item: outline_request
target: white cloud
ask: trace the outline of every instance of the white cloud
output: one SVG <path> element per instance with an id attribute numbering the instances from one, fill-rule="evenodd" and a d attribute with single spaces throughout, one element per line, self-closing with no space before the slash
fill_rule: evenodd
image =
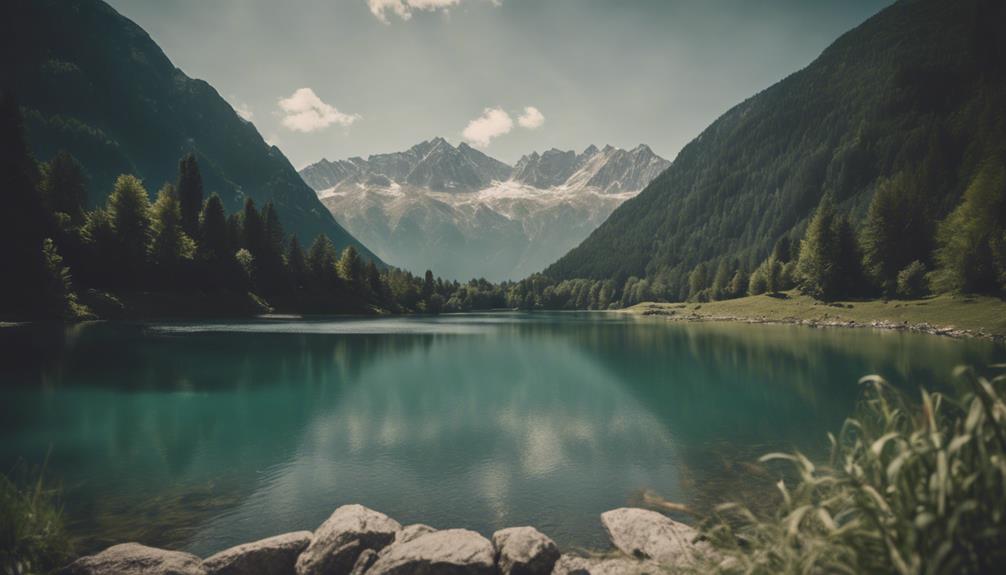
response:
<path id="1" fill-rule="evenodd" d="M 410 20 L 413 11 L 426 11 L 430 12 L 441 10 L 445 11 L 450 8 L 459 5 L 463 0 L 367 0 L 367 4 L 372 14 L 385 24 L 389 23 L 388 13 L 396 15 L 403 20 Z M 502 0 L 489 0 L 493 5 L 498 6 L 502 3 Z"/>
<path id="2" fill-rule="evenodd" d="M 283 113 L 282 124 L 287 128 L 291 130 L 305 133 L 323 129 L 333 124 L 348 126 L 360 119 L 359 115 L 342 113 L 332 106 L 322 101 L 311 88 L 299 88 L 290 97 L 279 100 L 279 106 Z"/>
<path id="3" fill-rule="evenodd" d="M 522 127 L 528 129 L 535 129 L 543 125 L 545 118 L 543 114 L 535 107 L 531 106 L 524 107 L 524 112 L 518 118 L 518 124 Z"/>
<path id="4" fill-rule="evenodd" d="M 233 108 L 238 115 L 243 119 L 247 121 L 251 121 L 254 117 L 254 113 L 248 105 L 243 103 L 240 103 L 233 106 Z"/>
<path id="5" fill-rule="evenodd" d="M 509 114 L 501 108 L 486 108 L 481 116 L 469 122 L 461 134 L 465 140 L 481 148 L 487 147 L 492 139 L 510 132 L 513 126 L 513 121 Z"/>

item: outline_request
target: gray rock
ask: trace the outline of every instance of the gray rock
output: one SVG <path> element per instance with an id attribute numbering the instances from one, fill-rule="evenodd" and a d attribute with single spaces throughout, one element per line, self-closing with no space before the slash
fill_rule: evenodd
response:
<path id="1" fill-rule="evenodd" d="M 450 529 L 425 534 L 404 543 L 396 543 L 383 552 L 377 562 L 367 571 L 367 575 L 492 575 L 496 573 L 494 550 L 491 543 L 487 539 L 475 532 L 463 529 Z"/>
<path id="2" fill-rule="evenodd" d="M 556 563 L 552 572 L 552 575 L 663 575 L 667 571 L 651 561 L 643 561 L 626 558 L 586 558 L 564 554 Z"/>
<path id="3" fill-rule="evenodd" d="M 308 531 L 299 531 L 280 535 L 236 546 L 217 553 L 202 561 L 208 575 L 294 575 L 296 562 L 299 555 L 312 541 L 312 533 Z"/>
<path id="4" fill-rule="evenodd" d="M 412 540 L 426 534 L 437 531 L 434 528 L 424 524 L 413 524 L 405 527 L 396 534 L 394 544 L 404 543 Z"/>
<path id="5" fill-rule="evenodd" d="M 113 546 L 95 555 L 82 557 L 58 572 L 62 575 L 206 575 L 201 559 L 185 552 L 163 550 L 142 545 L 138 543 L 126 543 Z"/>
<path id="6" fill-rule="evenodd" d="M 612 543 L 625 554 L 641 559 L 652 559 L 662 565 L 673 567 L 683 567 L 693 565 L 700 555 L 712 552 L 711 545 L 702 541 L 696 541 L 698 533 L 694 528 L 673 520 L 662 514 L 654 511 L 635 508 L 620 508 L 606 512 L 601 515 L 602 523 Z"/>
<path id="7" fill-rule="evenodd" d="M 533 527 L 512 527 L 495 532 L 492 536 L 492 541 L 496 554 L 498 567 L 503 575 L 546 575 L 552 572 L 553 567 L 560 556 L 559 550 L 553 541 Z"/>
<path id="8" fill-rule="evenodd" d="M 361 553 L 368 548 L 378 551 L 392 542 L 401 526 L 398 522 L 381 513 L 372 510 L 360 505 L 345 505 L 337 509 L 314 533 L 314 537 L 311 543 L 300 555 L 296 564 L 296 574 L 301 575 L 322 575 L 345 574 L 351 571 Z"/>
<path id="9" fill-rule="evenodd" d="M 372 549 L 365 549 L 360 554 L 352 570 L 350 575 L 362 575 L 378 560 L 378 553 Z"/>

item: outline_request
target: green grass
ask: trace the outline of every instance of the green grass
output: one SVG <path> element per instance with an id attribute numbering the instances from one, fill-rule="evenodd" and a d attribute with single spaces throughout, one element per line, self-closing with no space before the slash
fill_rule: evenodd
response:
<path id="1" fill-rule="evenodd" d="M 72 545 L 64 525 L 61 509 L 58 502 L 59 490 L 47 484 L 41 472 L 31 473 L 19 466 L 10 477 L 0 474 L 0 574 L 9 575 L 48 573 L 66 564 L 72 556 Z"/>
<path id="2" fill-rule="evenodd" d="M 859 412 L 846 422 L 837 436 L 829 435 L 833 450 L 828 465 L 816 465 L 799 453 L 765 455 L 761 463 L 781 461 L 789 466 L 779 483 L 780 505 L 772 512 L 757 515 L 739 504 L 723 504 L 703 522 L 703 531 L 719 553 L 699 570 L 709 573 L 780 574 L 826 573 L 915 575 L 1001 572 L 1006 556 L 1006 376 L 987 378 L 960 367 L 954 379 L 957 391 L 949 395 L 923 392 L 916 402 L 872 375 L 861 380 L 867 387 Z"/>
<path id="3" fill-rule="evenodd" d="M 824 303 L 793 291 L 780 294 L 751 296 L 737 299 L 702 303 L 640 303 L 624 311 L 629 313 L 660 315 L 686 320 L 726 320 L 834 324 L 869 325 L 879 321 L 889 327 L 898 325 L 920 329 L 929 326 L 939 331 L 967 332 L 960 335 L 983 335 L 1001 338 L 1006 336 L 1006 301 L 986 296 L 962 296 L 942 295 L 916 300 L 890 300 L 844 301 Z"/>

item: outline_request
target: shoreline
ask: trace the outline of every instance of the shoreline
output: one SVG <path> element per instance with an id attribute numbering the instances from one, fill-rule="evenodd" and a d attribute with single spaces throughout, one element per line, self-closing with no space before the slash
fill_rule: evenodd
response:
<path id="1" fill-rule="evenodd" d="M 870 300 L 823 303 L 792 291 L 771 296 L 763 295 L 704 303 L 673 303 L 645 302 L 614 312 L 641 316 L 658 317 L 681 322 L 728 322 L 775 325 L 795 325 L 813 328 L 863 328 L 916 333 L 960 339 L 978 339 L 1006 345 L 1006 302 L 995 298 L 938 296 L 921 300 Z"/>

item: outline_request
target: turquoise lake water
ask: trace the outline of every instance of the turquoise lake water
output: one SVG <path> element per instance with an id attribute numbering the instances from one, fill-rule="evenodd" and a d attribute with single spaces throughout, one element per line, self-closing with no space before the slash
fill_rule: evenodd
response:
<path id="1" fill-rule="evenodd" d="M 316 528 L 339 504 L 362 503 L 406 523 L 423 522 L 436 527 L 467 527 L 487 534 L 506 526 L 534 524 L 565 548 L 605 546 L 598 515 L 608 509 L 638 502 L 646 490 L 701 509 L 727 499 L 765 500 L 776 478 L 750 465 L 762 452 L 798 448 L 820 458 L 826 454 L 826 431 L 836 430 L 856 406 L 859 376 L 876 372 L 908 390 L 946 380 L 954 365 L 1006 362 L 1006 350 L 990 343 L 884 331 L 715 323 L 679 323 L 607 313 L 496 313 L 417 318 L 83 324 L 74 327 L 26 326 L 0 329 L 0 469 L 46 465 L 45 475 L 62 483 L 66 517 L 84 552 L 128 540 L 208 554 L 232 545 L 287 531 Z"/>

